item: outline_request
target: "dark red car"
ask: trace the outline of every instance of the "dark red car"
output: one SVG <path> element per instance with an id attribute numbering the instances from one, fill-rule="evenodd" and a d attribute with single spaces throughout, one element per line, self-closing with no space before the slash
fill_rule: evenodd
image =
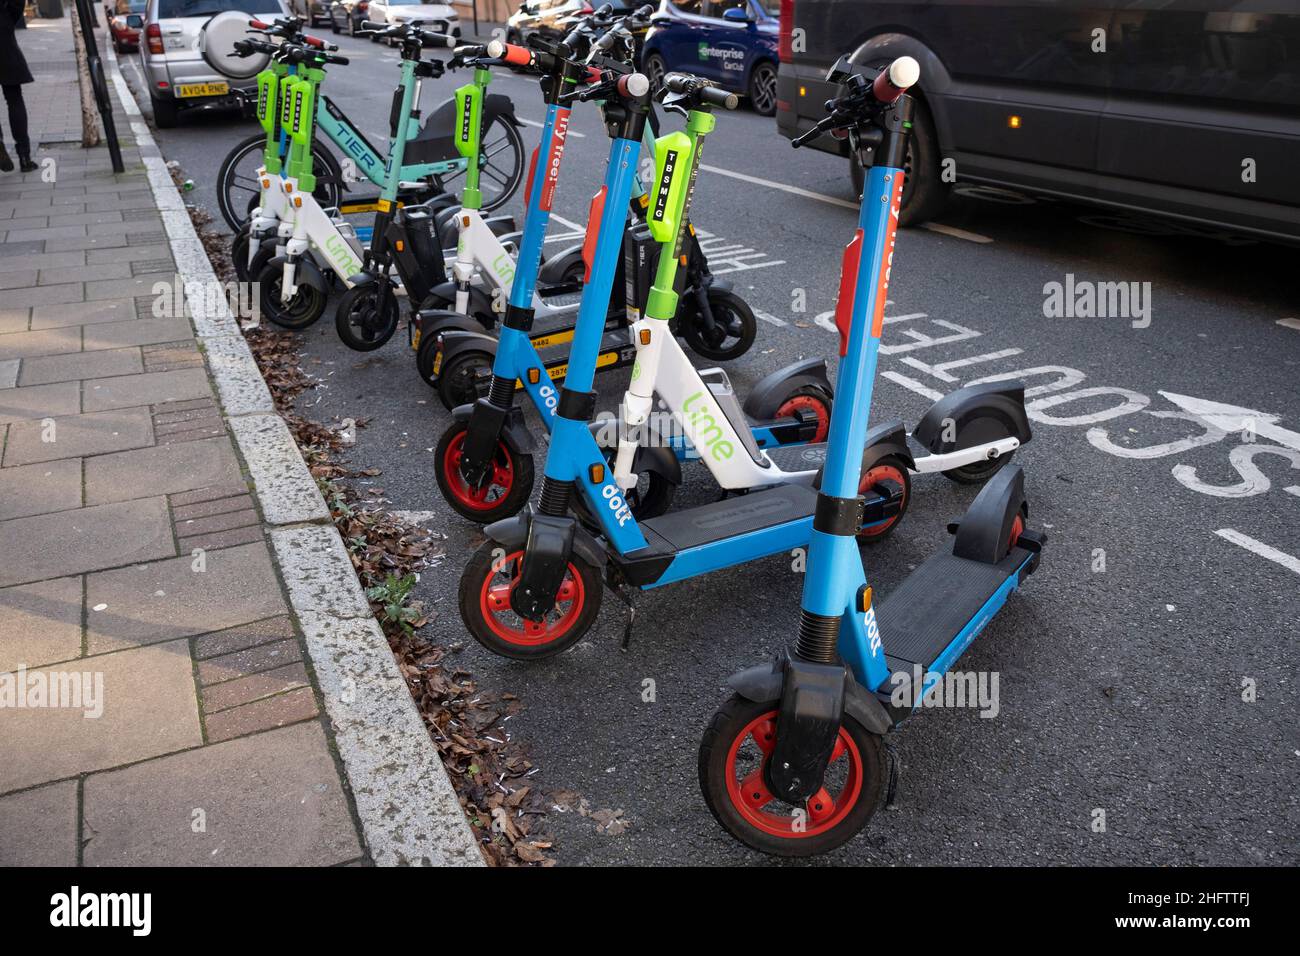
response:
<path id="1" fill-rule="evenodd" d="M 116 52 L 124 53 L 138 50 L 141 31 L 144 27 L 144 2 L 132 2 L 128 10 L 117 13 L 108 19 L 108 29 Z"/>

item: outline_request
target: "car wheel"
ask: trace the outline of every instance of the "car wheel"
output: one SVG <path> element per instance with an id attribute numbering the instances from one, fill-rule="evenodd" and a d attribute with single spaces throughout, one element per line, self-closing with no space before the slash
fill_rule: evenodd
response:
<path id="1" fill-rule="evenodd" d="M 943 181 L 941 174 L 939 147 L 932 118 L 923 99 L 916 97 L 912 131 L 904 163 L 905 174 L 899 219 L 899 225 L 905 227 L 926 222 L 939 214 L 946 202 L 952 185 Z M 855 157 L 850 156 L 850 174 L 855 197 L 860 198 L 864 187 L 865 173 Z"/>
<path id="2" fill-rule="evenodd" d="M 776 92 L 777 71 L 775 65 L 770 62 L 764 61 L 755 66 L 751 73 L 748 90 L 749 100 L 754 111 L 763 116 L 771 116 L 775 114 L 777 97 Z"/>
<path id="3" fill-rule="evenodd" d="M 662 56 L 654 51 L 644 55 L 644 73 L 650 81 L 651 91 L 656 92 L 661 88 L 664 77 L 668 72 L 666 63 Z"/>
<path id="4" fill-rule="evenodd" d="M 151 104 L 156 126 L 161 129 L 168 129 L 176 126 L 179 111 L 175 100 L 170 98 L 161 99 L 151 96 Z"/>

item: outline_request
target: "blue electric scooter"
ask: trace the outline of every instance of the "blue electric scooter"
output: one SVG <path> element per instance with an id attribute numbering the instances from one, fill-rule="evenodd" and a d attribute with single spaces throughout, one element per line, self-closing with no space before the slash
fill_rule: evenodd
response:
<path id="1" fill-rule="evenodd" d="M 750 847 L 781 856 L 808 856 L 837 848 L 864 826 L 883 797 L 890 778 L 883 736 L 910 715 L 1038 564 L 1045 537 L 1028 529 L 1023 472 L 1017 465 L 1004 468 L 989 481 L 960 521 L 950 524 L 953 548 L 928 559 L 877 607 L 855 539 L 862 517 L 859 449 L 866 433 L 881 334 L 881 311 L 889 281 L 913 103 L 902 91 L 916 82 L 920 67 L 906 56 L 875 76 L 841 58 L 827 79 L 844 85 L 842 95 L 827 104 L 830 115 L 792 143 L 795 147 L 826 131 L 846 131 L 857 158 L 868 168 L 858 230 L 842 261 L 841 305 L 849 316 L 838 380 L 840 395 L 832 414 L 828 458 L 815 510 L 796 642 L 777 662 L 743 671 L 729 681 L 736 695 L 719 710 L 704 735 L 699 754 L 699 779 L 709 809 L 726 830 Z"/>

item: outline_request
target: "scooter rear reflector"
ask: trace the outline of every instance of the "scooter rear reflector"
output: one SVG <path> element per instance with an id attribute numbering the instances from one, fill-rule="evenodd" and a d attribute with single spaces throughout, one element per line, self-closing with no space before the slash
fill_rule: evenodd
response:
<path id="1" fill-rule="evenodd" d="M 844 357 L 847 353 L 855 294 L 864 232 L 860 227 L 845 248 L 842 260 L 840 282 L 835 315 L 835 322 L 840 338 L 839 356 Z"/>
<path id="2" fill-rule="evenodd" d="M 582 259 L 586 267 L 583 280 L 584 284 L 590 281 L 596 245 L 598 240 L 605 201 L 608 190 L 608 186 L 602 186 L 592 200 L 589 210 L 589 215 L 587 229 L 582 249 Z"/>

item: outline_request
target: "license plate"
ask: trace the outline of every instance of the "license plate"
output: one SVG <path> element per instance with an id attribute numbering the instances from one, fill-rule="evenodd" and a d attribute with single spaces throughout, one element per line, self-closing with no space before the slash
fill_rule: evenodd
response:
<path id="1" fill-rule="evenodd" d="M 435 376 L 439 374 L 442 362 L 443 354 L 439 350 L 436 354 L 432 371 Z"/>
<path id="2" fill-rule="evenodd" d="M 224 82 L 209 83 L 181 84 L 176 87 L 177 94 L 184 98 L 223 95 L 229 93 L 229 84 Z"/>
<path id="3" fill-rule="evenodd" d="M 410 347 L 414 350 L 418 350 L 420 342 L 422 329 L 418 326 L 413 326 L 412 329 L 410 339 Z"/>

